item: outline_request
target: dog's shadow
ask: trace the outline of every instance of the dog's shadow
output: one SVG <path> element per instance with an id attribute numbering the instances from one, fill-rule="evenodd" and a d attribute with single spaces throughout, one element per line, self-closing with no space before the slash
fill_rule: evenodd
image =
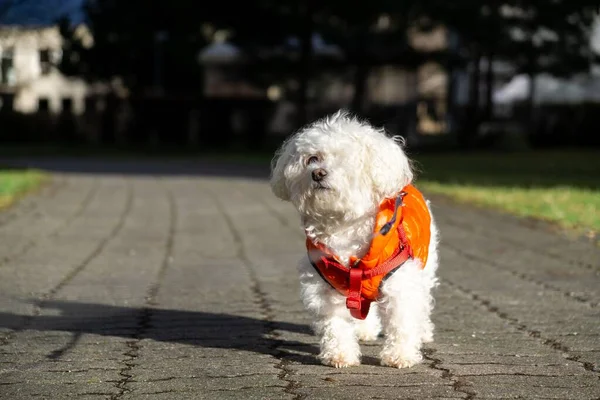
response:
<path id="1" fill-rule="evenodd" d="M 57 360 L 70 351 L 77 343 L 83 334 L 92 334 L 105 336 L 185 344 L 197 347 L 238 350 L 270 355 L 289 362 L 307 365 L 319 365 L 316 355 L 318 351 L 311 329 L 308 325 L 225 314 L 171 309 L 126 307 L 53 300 L 37 304 L 42 310 L 51 309 L 54 315 L 41 315 L 30 317 L 8 313 L 0 313 L 0 328 L 19 330 L 24 328 L 41 332 L 59 331 L 73 333 L 69 343 L 47 354 L 47 358 Z M 307 335 L 307 341 L 289 340 L 285 338 L 288 334 L 293 337 L 300 335 Z M 363 357 L 363 364 L 377 364 L 377 359 L 370 357 Z"/>

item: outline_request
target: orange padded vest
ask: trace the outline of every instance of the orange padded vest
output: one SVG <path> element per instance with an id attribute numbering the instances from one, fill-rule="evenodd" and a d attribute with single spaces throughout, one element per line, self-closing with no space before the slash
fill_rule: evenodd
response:
<path id="1" fill-rule="evenodd" d="M 366 318 L 371 302 L 378 299 L 380 286 L 389 276 L 409 259 L 415 257 L 421 260 L 423 269 L 427 261 L 430 238 L 431 216 L 424 197 L 413 185 L 407 185 L 396 198 L 385 199 L 380 205 L 376 220 L 372 242 L 367 254 L 360 259 L 354 256 L 350 257 L 350 267 L 344 266 L 331 251 L 321 244 L 315 244 L 307 237 L 306 244 L 309 258 L 311 263 L 325 281 L 346 297 L 346 304 L 353 317 L 360 319 Z"/>

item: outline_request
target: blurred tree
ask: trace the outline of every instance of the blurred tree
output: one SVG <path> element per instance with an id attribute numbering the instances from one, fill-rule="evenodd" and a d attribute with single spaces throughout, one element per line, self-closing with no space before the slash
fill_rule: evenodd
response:
<path id="1" fill-rule="evenodd" d="M 294 98 L 298 106 L 298 124 L 301 125 L 307 122 L 308 86 L 313 73 L 313 57 L 312 34 L 316 28 L 315 21 L 316 14 L 320 9 L 320 4 L 312 0 L 262 0 L 255 3 L 246 4 L 245 14 L 233 16 L 234 20 L 227 24 L 235 34 L 233 41 L 241 46 L 253 58 L 255 69 L 251 75 L 266 87 L 278 81 L 282 82 L 294 78 L 298 83 Z M 288 42 L 293 38 L 297 39 L 299 46 L 288 46 Z"/>
<path id="2" fill-rule="evenodd" d="M 590 33 L 592 25 L 597 14 L 598 1 L 580 0 L 528 0 L 515 6 L 504 8 L 505 18 L 510 29 L 507 33 L 507 37 L 501 44 L 501 55 L 504 59 L 511 60 L 515 65 L 518 72 L 527 73 L 530 77 L 532 84 L 529 97 L 529 103 L 531 108 L 535 92 L 535 75 L 543 72 L 560 77 L 569 77 L 575 74 L 588 71 L 594 56 L 590 44 Z"/>
<path id="3" fill-rule="evenodd" d="M 493 106 L 492 90 L 494 79 L 493 60 L 508 60 L 521 72 L 532 74 L 543 71 L 564 75 L 585 68 L 590 58 L 586 37 L 597 4 L 590 0 L 459 0 L 451 2 L 444 0 L 409 0 L 405 1 L 379 0 L 357 3 L 350 7 L 340 0 L 258 0 L 253 2 L 174 0 L 163 2 L 136 0 L 88 0 L 87 10 L 88 22 L 96 40 L 93 48 L 84 48 L 75 37 L 68 23 L 61 24 L 67 41 L 63 69 L 70 73 L 83 73 L 93 79 L 104 79 L 120 76 L 133 91 L 152 86 L 159 77 L 170 90 L 192 90 L 199 75 L 198 51 L 209 42 L 214 31 L 225 29 L 230 32 L 230 40 L 245 50 L 247 75 L 266 88 L 275 81 L 295 78 L 299 84 L 296 96 L 301 115 L 305 116 L 308 82 L 318 62 L 312 50 L 312 34 L 318 32 L 331 42 L 339 45 L 345 54 L 345 65 L 355 66 L 353 110 L 361 113 L 365 102 L 366 84 L 370 69 L 377 64 L 406 64 L 415 66 L 429 58 L 435 58 L 444 63 L 450 73 L 457 61 L 471 65 L 470 117 L 462 139 L 465 144 L 471 140 L 481 119 L 491 117 Z M 419 54 L 410 48 L 407 33 L 412 26 L 426 31 L 441 24 L 445 26 L 458 38 L 457 45 L 446 51 L 433 54 Z M 299 44 L 294 53 L 283 49 L 290 37 L 295 37 Z M 480 99 L 479 87 L 482 76 L 486 83 L 485 99 Z"/>
<path id="4" fill-rule="evenodd" d="M 169 2 L 148 2 L 141 0 L 89 0 L 86 5 L 87 23 L 94 37 L 94 44 L 91 48 L 84 46 L 75 34 L 74 28 L 67 20 L 62 21 L 61 27 L 65 42 L 65 56 L 62 68 L 66 73 L 82 75 L 92 80 L 120 77 L 131 90 L 136 91 L 151 87 L 160 79 L 163 85 L 173 90 L 184 90 L 197 84 L 198 75 L 197 52 L 207 42 L 201 30 L 202 25 L 197 16 L 198 4 L 190 0 L 173 0 Z"/>
<path id="5" fill-rule="evenodd" d="M 468 120 L 464 129 L 459 132 L 461 143 L 466 147 L 471 142 L 481 120 L 492 117 L 493 103 L 494 61 L 499 60 L 507 61 L 515 67 L 517 73 L 526 73 L 533 77 L 536 73 L 544 72 L 566 76 L 588 69 L 591 57 L 589 43 L 589 31 L 598 8 L 598 1 L 586 0 L 521 0 L 489 1 L 465 0 L 450 2 L 442 0 L 424 0 L 419 27 L 425 30 L 436 24 L 444 24 L 454 32 L 459 39 L 458 52 L 471 67 Z M 480 98 L 481 67 L 483 58 L 487 59 L 485 74 L 485 95 L 483 113 L 480 106 L 482 102 Z M 534 88 L 530 92 L 530 104 L 533 98 Z"/>
<path id="6" fill-rule="evenodd" d="M 410 9 L 412 1 L 396 2 L 385 0 L 378 0 L 356 3 L 353 7 L 349 7 L 343 2 L 339 0 L 329 0 L 324 2 L 318 18 L 320 31 L 333 42 L 339 44 L 342 48 L 348 63 L 354 67 L 354 94 L 351 106 L 352 112 L 361 113 L 365 104 L 367 78 L 373 65 L 381 61 L 385 58 L 390 59 L 406 50 L 407 43 L 405 17 Z M 401 10 L 407 11 L 403 15 Z"/>
<path id="7" fill-rule="evenodd" d="M 207 3 L 190 0 L 173 0 L 169 2 L 148 2 L 140 0 L 89 0 L 87 8 L 88 22 L 95 38 L 94 48 L 86 49 L 75 39 L 69 24 L 63 23 L 69 56 L 65 58 L 63 69 L 70 73 L 82 73 L 94 79 L 105 79 L 120 75 L 133 90 L 148 86 L 152 81 L 154 52 L 159 48 L 156 42 L 156 32 L 168 33 L 167 43 L 161 48 L 170 54 L 163 59 L 174 60 L 179 69 L 173 74 L 165 72 L 169 67 L 165 64 L 163 76 L 176 76 L 184 87 L 189 80 L 187 74 L 195 67 L 196 57 L 190 53 L 204 46 L 210 38 L 204 33 L 224 29 L 230 32 L 230 41 L 244 49 L 248 64 L 246 72 L 265 86 L 292 76 L 297 77 L 299 89 L 296 97 L 301 109 L 301 114 L 305 114 L 307 86 L 315 64 L 312 46 L 312 35 L 318 32 L 343 48 L 347 63 L 356 67 L 353 108 L 360 112 L 364 101 L 366 78 L 372 65 L 380 63 L 417 63 L 407 44 L 406 32 L 418 3 L 414 0 L 403 2 L 387 0 L 375 0 L 350 7 L 339 0 L 326 0 L 319 2 L 311 0 L 260 0 L 252 2 L 240 2 L 224 1 Z M 274 47 L 285 48 L 287 38 L 296 37 L 299 44 L 296 52 L 273 52 Z"/>
<path id="8" fill-rule="evenodd" d="M 321 8 L 317 17 L 318 30 L 327 38 L 341 46 L 346 57 L 346 62 L 354 68 L 354 85 L 355 91 L 351 107 L 356 113 L 361 113 L 365 105 L 366 87 L 368 77 L 372 68 L 379 65 L 398 65 L 414 68 L 427 59 L 436 59 L 441 62 L 447 54 L 437 51 L 429 53 L 417 52 L 409 45 L 409 31 L 424 13 L 422 1 L 412 0 L 401 1 L 385 0 L 372 0 L 368 2 L 355 3 L 352 7 L 348 7 L 346 2 L 339 0 L 328 0 L 321 3 Z"/>
<path id="9" fill-rule="evenodd" d="M 162 83 L 169 91 L 199 91 L 200 67 L 197 56 L 200 50 L 210 42 L 217 31 L 227 31 L 228 40 L 244 50 L 246 67 L 246 77 L 265 87 L 282 76 L 293 74 L 299 77 L 301 82 L 306 82 L 310 63 L 310 40 L 304 40 L 309 34 L 310 11 L 307 7 L 311 2 L 293 1 L 260 0 L 253 2 L 236 2 L 224 0 L 217 2 L 199 2 L 192 0 L 172 0 L 168 2 L 149 2 L 141 0 L 88 0 L 86 8 L 88 24 L 94 36 L 95 45 L 87 50 L 75 36 L 73 28 L 66 20 L 62 24 L 63 36 L 67 39 L 63 70 L 72 74 L 83 74 L 91 79 L 109 79 L 119 75 L 133 92 L 152 86 L 157 79 L 156 68 L 160 68 Z M 293 35 L 301 38 L 304 43 L 301 60 L 279 58 L 269 65 L 264 64 L 271 48 L 284 45 L 285 38 Z"/>

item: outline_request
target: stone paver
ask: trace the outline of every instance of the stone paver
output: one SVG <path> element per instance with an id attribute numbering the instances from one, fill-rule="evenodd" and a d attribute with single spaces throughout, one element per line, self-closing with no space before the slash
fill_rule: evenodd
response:
<path id="1" fill-rule="evenodd" d="M 37 164 L 56 172 L 53 184 L 0 215 L 0 399 L 368 399 L 516 399 L 600 399 L 600 249 L 499 214 L 433 200 L 442 238 L 440 277 L 442 282 L 436 293 L 436 341 L 425 348 L 425 363 L 404 371 L 378 366 L 378 343 L 364 345 L 363 366 L 340 371 L 317 364 L 317 341 L 309 329 L 310 321 L 299 301 L 295 263 L 303 254 L 303 237 L 292 208 L 272 197 L 264 178 L 265 170 L 187 162 L 137 162 L 46 160 Z"/>

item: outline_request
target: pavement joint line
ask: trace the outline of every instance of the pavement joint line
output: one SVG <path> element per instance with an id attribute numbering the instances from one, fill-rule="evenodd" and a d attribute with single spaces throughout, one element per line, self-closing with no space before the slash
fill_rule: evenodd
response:
<path id="1" fill-rule="evenodd" d="M 92 262 L 104 249 L 109 242 L 117 235 L 124 225 L 126 219 L 131 209 L 133 201 L 133 186 L 129 182 L 127 191 L 127 195 L 124 208 L 116 224 L 107 236 L 103 238 L 93 251 L 78 265 L 66 274 L 60 282 L 47 292 L 40 297 L 34 304 L 34 308 L 32 314 L 26 317 L 20 327 L 14 330 L 7 335 L 0 341 L 0 345 L 4 346 L 9 344 L 15 338 L 18 333 L 26 329 L 29 325 L 40 313 L 46 302 L 52 300 L 59 291 L 70 282 Z"/>
<path id="2" fill-rule="evenodd" d="M 131 182 L 128 182 L 125 207 L 119 218 L 117 223 L 108 236 L 102 239 L 100 243 L 96 248 L 81 264 L 71 271 L 50 291 L 46 294 L 44 300 L 48 300 L 52 298 L 64 287 L 68 284 L 93 261 L 118 234 L 122 229 L 125 223 L 125 222 L 131 211 L 133 203 L 133 186 Z"/>
<path id="3" fill-rule="evenodd" d="M 273 207 L 266 201 L 262 198 L 257 196 L 257 194 L 251 192 L 249 196 L 253 198 L 268 211 L 269 211 L 278 222 L 287 229 L 288 229 L 301 239 L 305 239 L 304 234 L 289 223 L 289 222 L 283 215 L 280 211 Z"/>
<path id="4" fill-rule="evenodd" d="M 127 386 L 134 382 L 133 370 L 136 365 L 135 360 L 139 357 L 141 349 L 141 341 L 145 333 L 150 329 L 153 307 L 157 306 L 156 298 L 162 282 L 167 270 L 173 261 L 174 242 L 178 221 L 178 211 L 173 194 L 166 186 L 159 181 L 165 193 L 168 205 L 169 213 L 169 223 L 167 239 L 165 245 L 164 256 L 157 274 L 154 281 L 147 290 L 144 307 L 139 312 L 136 331 L 132 336 L 132 340 L 126 341 L 127 351 L 123 353 L 124 358 L 119 362 L 122 366 L 119 372 L 121 379 L 115 382 L 115 386 L 119 391 L 111 396 L 109 400 L 117 400 L 134 391 Z"/>
<path id="5" fill-rule="evenodd" d="M 600 375 L 596 365 L 588 362 L 581 361 L 580 357 L 570 354 L 570 349 L 559 341 L 551 338 L 544 338 L 541 332 L 531 329 L 517 319 L 500 310 L 499 307 L 493 305 L 491 301 L 480 296 L 472 291 L 444 278 L 444 283 L 453 288 L 457 291 L 470 298 L 475 302 L 484 307 L 490 313 L 509 323 L 514 328 L 518 331 L 538 340 L 543 345 L 551 348 L 556 351 L 560 352 L 563 357 L 578 364 L 585 370 L 596 374 L 597 378 L 600 379 Z"/>
<path id="6" fill-rule="evenodd" d="M 290 362 L 285 358 L 286 354 L 281 348 L 284 343 L 280 335 L 277 331 L 278 327 L 275 321 L 274 312 L 269 302 L 266 294 L 262 288 L 256 272 L 256 268 L 246 253 L 242 237 L 235 226 L 233 220 L 224 208 L 215 193 L 211 191 L 210 194 L 214 201 L 219 212 L 224 219 L 234 239 L 236 247 L 236 257 L 242 262 L 246 269 L 250 278 L 254 295 L 263 315 L 265 332 L 265 337 L 272 343 L 269 345 L 272 355 L 279 360 L 274 367 L 279 370 L 278 379 L 286 383 L 284 392 L 293 396 L 294 400 L 302 400 L 306 398 L 305 394 L 296 392 L 301 386 L 300 382 L 294 379 L 293 380 L 294 372 L 290 366 Z"/>
<path id="7" fill-rule="evenodd" d="M 20 259 L 40 258 L 50 251 L 58 262 L 69 244 L 63 241 L 87 228 L 87 221 L 97 217 L 105 220 L 74 260 L 38 277 L 36 266 L 14 277 L 9 273 L 18 260 L 0 269 L 7 300 L 13 294 L 32 292 L 30 303 L 8 300 L 0 317 L 0 346 L 3 334 L 20 329 L 8 346 L 0 347 L 0 398 L 89 397 L 120 400 L 146 398 L 337 398 L 355 396 L 373 398 L 438 398 L 580 398 L 600 400 L 600 369 L 595 319 L 600 303 L 593 289 L 598 277 L 593 270 L 533 250 L 537 247 L 595 265 L 594 250 L 578 242 L 570 250 L 570 240 L 540 227 L 522 227 L 515 218 L 504 221 L 490 212 L 487 220 L 467 207 L 465 219 L 457 214 L 461 207 L 449 205 L 439 209 L 441 229 L 452 235 L 441 243 L 448 260 L 442 278 L 444 308 L 436 343 L 424 347 L 422 367 L 399 374 L 374 365 L 374 346 L 367 344 L 365 366 L 348 372 L 320 367 L 313 357 L 300 354 L 314 353 L 316 338 L 285 324 L 306 322 L 298 299 L 289 298 L 288 290 L 295 277 L 278 272 L 276 261 L 292 253 L 295 241 L 305 237 L 293 208 L 268 193 L 268 183 L 228 178 L 239 171 L 226 169 L 207 179 L 200 170 L 197 174 L 156 176 L 156 170 L 142 165 L 123 170 L 107 165 L 108 175 L 99 170 L 76 176 L 63 172 L 59 163 L 55 180 L 66 179 L 65 187 L 53 199 L 47 197 L 53 182 L 14 206 L 16 221 L 0 228 L 6 234 L 18 228 L 24 239 L 18 247 L 5 246 L 4 256 L 12 258 L 30 240 L 40 239 L 37 246 Z M 88 337 L 84 313 L 71 330 L 71 316 L 66 315 L 67 329 L 54 330 L 53 325 L 42 324 L 42 319 L 55 316 L 54 310 L 42 308 L 38 317 L 31 317 L 36 305 L 43 304 L 42 296 L 84 260 L 116 224 L 124 205 L 129 181 L 135 190 L 132 209 L 120 233 L 87 268 L 54 296 L 59 299 L 101 298 L 109 282 L 122 282 L 119 263 L 109 261 L 126 254 L 128 244 L 154 247 L 142 282 L 131 276 L 138 290 L 124 289 L 125 301 L 137 304 L 133 311 L 92 330 L 102 337 Z M 241 308 L 251 316 L 225 326 L 213 320 L 194 322 L 188 331 L 185 318 L 164 318 L 175 323 L 162 334 L 160 308 L 169 294 L 182 293 L 177 285 L 185 279 L 185 290 L 193 290 L 199 281 L 218 292 L 230 283 L 223 275 L 233 271 L 214 268 L 210 271 L 218 286 L 210 285 L 202 272 L 180 273 L 175 263 L 166 264 L 169 236 L 169 211 L 165 194 L 155 178 L 171 192 L 180 215 L 175 227 L 173 258 L 181 258 L 182 268 L 192 268 L 199 254 L 211 254 L 226 245 L 227 259 L 244 289 L 232 302 L 226 293 L 216 301 L 226 302 L 222 311 Z M 99 182 L 98 193 L 82 216 L 51 240 L 45 238 L 75 213 L 96 178 Z M 195 313 L 198 302 L 183 295 L 173 301 L 179 310 Z M 504 256 L 492 259 L 497 265 L 487 264 L 486 250 L 506 250 Z M 194 345 L 201 331 L 216 342 L 215 346 Z M 88 288 L 89 279 L 95 280 L 98 273 L 110 274 L 93 288 Z M 147 232 L 145 217 L 158 213 L 151 232 Z M 232 348 L 224 342 L 231 327 L 237 344 Z M 196 206 L 198 197 L 203 198 L 199 209 L 191 210 L 189 223 L 184 208 Z M 220 258 L 205 258 L 200 265 L 221 265 Z M 463 280 L 484 263 L 479 279 Z M 522 240 L 523 247 L 512 246 L 502 239 Z M 29 214 L 24 206 L 38 204 L 38 211 Z M 454 225 L 452 218 L 468 226 L 471 230 Z M 220 228 L 217 236 L 210 228 L 214 222 Z M 158 329 L 161 333 L 154 341 L 149 334 Z M 192 252 L 179 254 L 179 244 Z M 500 222 L 501 230 L 485 230 Z M 33 318 L 26 329 L 21 328 L 27 318 Z M 559 280 L 562 272 L 568 275 L 567 281 Z M 537 301 L 536 292 L 547 294 Z M 57 253 L 51 246 L 63 244 Z M 509 250 L 522 258 L 512 259 Z M 532 268 L 522 269 L 520 260 Z M 146 204 L 144 197 L 156 199 Z M 264 238 L 262 229 L 271 230 Z M 13 280 L 19 287 L 11 290 Z M 195 235 L 205 239 L 198 243 Z"/>
<path id="8" fill-rule="evenodd" d="M 423 357 L 430 362 L 428 367 L 434 370 L 440 371 L 442 374 L 442 378 L 450 381 L 455 392 L 464 394 L 465 395 L 464 399 L 471 400 L 475 398 L 477 394 L 471 384 L 465 381 L 460 377 L 453 374 L 449 368 L 441 367 L 442 360 L 434 356 L 436 351 L 435 349 L 425 348 L 423 351 Z"/>
<path id="9" fill-rule="evenodd" d="M 67 184 L 67 179 L 63 176 L 59 179 L 53 176 L 48 182 L 41 185 L 46 186 L 46 193 L 43 187 L 38 196 L 27 197 L 21 202 L 15 204 L 7 210 L 0 220 L 0 227 L 4 228 L 10 225 L 11 222 L 25 216 L 35 213 L 39 208 L 40 203 L 46 200 L 51 199 Z"/>
<path id="10" fill-rule="evenodd" d="M 76 219 L 82 215 L 89 205 L 97 192 L 97 185 L 94 184 L 77 208 L 75 212 L 65 219 L 63 223 L 47 234 L 30 241 L 16 254 L 2 258 L 0 261 L 0 268 L 9 262 L 20 258 L 21 257 L 37 245 L 41 241 L 48 238 L 52 238 L 57 236 L 59 232 L 69 227 Z M 98 181 L 95 178 L 95 183 Z"/>
<path id="11" fill-rule="evenodd" d="M 519 279 L 539 286 L 543 289 L 559 293 L 568 299 L 591 308 L 596 308 L 599 304 L 590 300 L 588 297 L 578 295 L 571 292 L 568 292 L 556 286 L 540 281 L 539 281 L 524 273 L 518 272 L 511 268 L 507 268 L 505 265 L 490 259 L 476 255 L 461 248 L 450 244 L 446 241 L 444 244 L 445 248 L 449 249 L 458 255 L 472 261 L 491 267 L 495 267 L 494 270 L 503 271 Z"/>
<path id="12" fill-rule="evenodd" d="M 448 224 L 468 232 L 476 234 L 492 240 L 499 241 L 512 245 L 531 252 L 535 255 L 543 255 L 547 257 L 558 259 L 574 266 L 596 272 L 600 272 L 599 266 L 586 262 L 580 260 L 576 260 L 568 257 L 564 257 L 560 252 L 555 252 L 544 250 L 527 245 L 522 242 L 498 235 L 492 235 L 486 232 L 489 231 L 482 231 L 474 229 L 471 225 L 442 214 L 440 221 L 443 221 Z"/>

